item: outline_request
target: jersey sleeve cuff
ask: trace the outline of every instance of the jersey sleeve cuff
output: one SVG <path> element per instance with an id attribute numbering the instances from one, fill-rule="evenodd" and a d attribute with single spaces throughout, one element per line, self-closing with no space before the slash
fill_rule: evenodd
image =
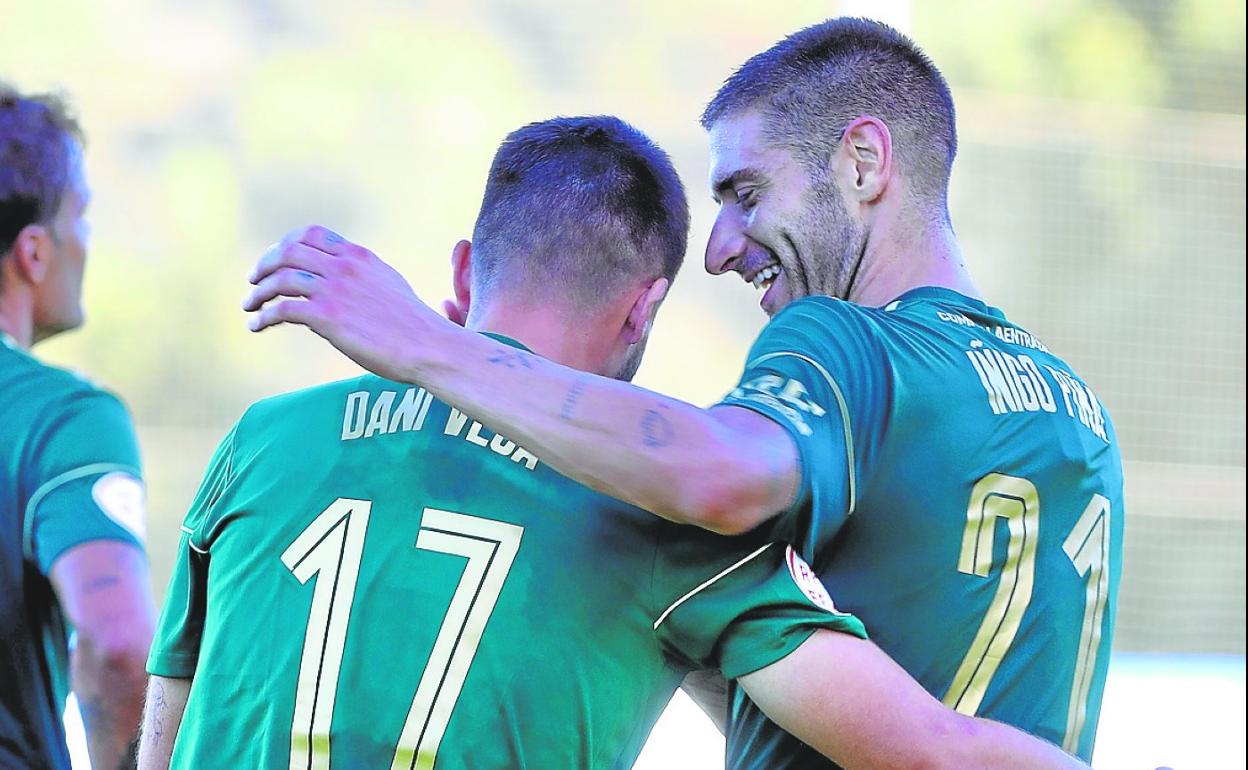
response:
<path id="1" fill-rule="evenodd" d="M 826 629 L 855 636 L 864 639 L 868 638 L 865 627 L 855 615 L 837 613 L 815 618 L 795 627 L 790 625 L 787 629 L 776 628 L 774 633 L 765 633 L 757 635 L 766 641 L 753 645 L 742 645 L 724 650 L 721 655 L 720 668 L 726 679 L 735 679 L 753 673 L 777 662 L 788 656 L 804 643 L 817 630 Z"/>
<path id="2" fill-rule="evenodd" d="M 150 675 L 171 678 L 192 678 L 197 667 L 198 655 L 191 653 L 182 653 L 171 651 L 162 651 L 153 647 L 149 655 L 146 667 L 147 671 Z"/>

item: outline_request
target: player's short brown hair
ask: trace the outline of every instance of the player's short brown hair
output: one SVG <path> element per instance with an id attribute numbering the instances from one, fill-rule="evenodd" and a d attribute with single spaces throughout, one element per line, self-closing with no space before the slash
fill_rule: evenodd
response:
<path id="1" fill-rule="evenodd" d="M 69 184 L 75 161 L 74 145 L 84 142 L 82 130 L 64 98 L 55 94 L 24 95 L 10 85 L 0 82 L 0 255 L 6 254 L 23 228 L 31 224 L 48 222 L 56 213 Z"/>
<path id="2" fill-rule="evenodd" d="M 684 259 L 690 218 L 684 189 L 668 155 L 638 129 L 613 116 L 558 117 L 524 126 L 506 136 L 493 159 L 473 237 L 474 293 L 488 292 L 502 285 L 522 285 L 528 295 L 550 291 L 584 309 L 593 307 L 626 281 L 663 277 L 673 281 Z"/>
<path id="3" fill-rule="evenodd" d="M 949 87 L 935 65 L 910 39 L 883 23 L 865 19 L 836 18 L 798 31 L 748 60 L 726 80 L 702 114 L 701 123 L 708 130 L 721 119 L 756 108 L 762 111 L 767 139 L 791 148 L 810 170 L 822 167 L 839 145 L 845 126 L 859 116 L 868 115 L 881 119 L 889 128 L 898 165 L 917 194 L 944 205 L 950 173 L 957 147 L 954 107 Z"/>

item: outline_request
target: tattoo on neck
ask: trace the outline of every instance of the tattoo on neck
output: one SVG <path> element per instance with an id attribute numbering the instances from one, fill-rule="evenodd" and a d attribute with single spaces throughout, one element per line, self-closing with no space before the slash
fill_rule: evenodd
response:
<path id="1" fill-rule="evenodd" d="M 643 444 L 649 448 L 660 448 L 670 445 L 674 438 L 674 429 L 671 422 L 661 413 L 669 408 L 664 404 L 658 403 L 656 409 L 647 409 L 642 418 L 640 425 L 642 432 Z"/>
<path id="2" fill-rule="evenodd" d="M 582 377 L 575 382 L 568 391 L 565 397 L 560 414 L 561 419 L 566 421 L 571 419 L 575 410 L 577 403 L 587 384 L 586 379 Z"/>

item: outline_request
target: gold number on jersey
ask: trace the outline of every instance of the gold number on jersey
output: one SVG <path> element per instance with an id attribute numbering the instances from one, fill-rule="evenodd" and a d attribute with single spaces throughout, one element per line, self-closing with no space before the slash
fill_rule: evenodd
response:
<path id="1" fill-rule="evenodd" d="M 348 622 L 355 591 L 371 505 L 369 501 L 340 498 L 323 511 L 283 553 L 281 559 L 302 584 L 318 574 L 305 636 L 296 689 L 296 703 L 291 732 L 290 770 L 329 770 L 329 734 Z"/>
<path id="2" fill-rule="evenodd" d="M 988 578 L 993 568 L 993 543 L 996 517 L 1007 519 L 1010 537 L 998 588 L 980 626 L 942 701 L 967 716 L 976 714 L 992 678 L 1014 638 L 1032 595 L 1040 508 L 1037 490 L 1029 480 L 993 473 L 982 478 L 972 489 L 958 565 L 959 572 Z M 1086 580 L 1084 613 L 1068 710 L 1063 750 L 1077 752 L 1086 721 L 1087 701 L 1096 666 L 1106 604 L 1109 596 L 1110 526 L 1111 501 L 1097 493 L 1086 507 L 1062 545 L 1077 573 Z"/>
<path id="3" fill-rule="evenodd" d="M 513 524 L 430 508 L 425 509 L 415 548 L 466 557 L 467 561 L 443 621 L 405 721 L 391 766 L 393 770 L 427 770 L 431 768 L 485 628 L 519 548 L 523 528 Z M 347 629 L 372 505 L 370 501 L 340 498 L 318 515 L 281 556 L 282 561 L 303 585 L 317 574 L 296 687 L 296 703 L 291 732 L 290 770 L 329 770 L 331 724 Z"/>
<path id="4" fill-rule="evenodd" d="M 1006 519 L 1010 533 L 1005 561 L 1000 573 L 998 588 L 983 620 L 943 700 L 945 704 L 964 714 L 974 715 L 1005 653 L 1014 639 L 1032 595 L 1036 545 L 1039 533 L 1039 499 L 1034 485 L 1025 479 L 994 473 L 984 477 L 974 486 L 968 508 L 958 566 L 960 572 L 987 578 L 992 570 L 996 517 Z"/>
<path id="5" fill-rule="evenodd" d="M 1063 549 L 1080 575 L 1086 579 L 1085 604 L 1077 657 L 1068 710 L 1067 724 L 1063 749 L 1072 753 L 1077 752 L 1085 723 L 1088 694 L 1095 670 L 1097 654 L 1100 644 L 1103 614 L 1109 596 L 1110 500 L 1096 493 L 1088 504 L 1063 544 Z"/>

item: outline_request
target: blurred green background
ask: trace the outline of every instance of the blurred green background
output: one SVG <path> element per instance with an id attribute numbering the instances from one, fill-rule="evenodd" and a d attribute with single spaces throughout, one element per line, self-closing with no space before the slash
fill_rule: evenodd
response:
<path id="1" fill-rule="evenodd" d="M 749 342 L 765 321 L 751 286 L 702 273 L 701 256 L 714 211 L 705 187 L 706 140 L 695 118 L 731 68 L 790 31 L 842 12 L 873 14 L 908 31 L 932 56 L 953 85 L 962 141 L 953 179 L 952 219 L 987 297 L 1068 359 L 1096 390 L 1116 419 L 1127 465 L 1128 531 L 1116 647 L 1123 651 L 1244 653 L 1245 479 L 1245 60 L 1244 5 L 1230 0 L 1056 0 L 1032 4 L 981 0 L 761 3 L 646 0 L 605 4 L 520 0 L 302 2 L 295 0 L 111 0 L 108 4 L 42 0 L 4 3 L 0 75 L 25 89 L 60 87 L 71 94 L 88 132 L 94 234 L 86 284 L 87 327 L 37 348 L 40 357 L 82 370 L 124 396 L 139 425 L 150 486 L 150 549 L 158 595 L 163 594 L 179 522 L 213 446 L 250 401 L 356 371 L 318 338 L 295 328 L 250 335 L 239 307 L 249 267 L 266 245 L 299 224 L 326 223 L 398 265 L 425 299 L 436 301 L 448 293 L 450 246 L 471 231 L 488 165 L 498 140 L 520 124 L 558 114 L 615 113 L 638 125 L 671 152 L 692 196 L 690 260 L 665 307 L 637 382 L 700 403 L 713 402 L 734 382 Z"/>

